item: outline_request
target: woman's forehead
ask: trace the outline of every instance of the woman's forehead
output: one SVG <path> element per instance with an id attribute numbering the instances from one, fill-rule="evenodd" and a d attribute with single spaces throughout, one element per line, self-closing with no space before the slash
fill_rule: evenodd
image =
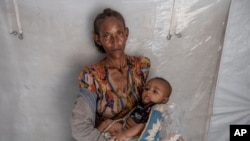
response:
<path id="1" fill-rule="evenodd" d="M 111 16 L 112 17 L 106 17 L 105 19 L 101 20 L 99 24 L 99 28 L 104 27 L 111 26 L 115 26 L 124 27 L 123 23 L 122 22 L 122 21 L 115 17 Z"/>

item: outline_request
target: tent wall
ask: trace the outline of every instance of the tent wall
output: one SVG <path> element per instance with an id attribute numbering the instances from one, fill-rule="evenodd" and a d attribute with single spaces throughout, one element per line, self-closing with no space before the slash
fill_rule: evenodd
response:
<path id="1" fill-rule="evenodd" d="M 215 94 L 213 110 L 213 115 L 211 119 L 210 129 L 208 136 L 208 141 L 213 141 L 217 140 L 224 141 L 229 141 L 229 129 L 230 125 L 236 124 L 237 125 L 246 124 L 250 125 L 250 60 L 250 15 L 249 17 L 250 9 L 250 0 L 233 0 L 230 9 L 224 44 L 218 78 Z"/>
<path id="2" fill-rule="evenodd" d="M 9 29 L 18 30 L 14 9 L 13 0 L 0 1 L 0 116 L 0 141 L 7 141 L 68 141 L 72 140 L 69 119 L 74 100 L 78 93 L 78 83 L 77 79 L 80 71 L 85 65 L 93 63 L 104 56 L 95 49 L 92 39 L 92 25 L 94 16 L 106 7 L 110 7 L 123 13 L 130 31 L 126 52 L 131 55 L 144 55 L 149 57 L 152 62 L 150 77 L 161 76 L 169 80 L 173 87 L 173 93 L 170 101 L 178 104 L 183 109 L 183 134 L 187 141 L 203 141 L 206 136 L 210 118 L 214 91 L 224 38 L 224 34 L 226 26 L 230 0 L 175 0 L 175 5 L 173 10 L 173 0 L 95 0 L 91 1 L 87 0 L 43 0 L 39 1 L 29 0 L 17 1 L 24 38 L 20 40 L 17 36 L 9 33 Z M 171 40 L 166 39 L 169 33 L 173 34 Z"/>

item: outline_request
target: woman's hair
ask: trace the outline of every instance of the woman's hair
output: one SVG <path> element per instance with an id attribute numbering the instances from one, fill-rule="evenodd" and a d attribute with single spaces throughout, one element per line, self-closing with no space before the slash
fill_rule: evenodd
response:
<path id="1" fill-rule="evenodd" d="M 99 37 L 99 29 L 100 25 L 105 18 L 110 17 L 114 17 L 121 21 L 123 24 L 125 28 L 126 26 L 125 21 L 123 16 L 119 12 L 109 8 L 107 8 L 103 10 L 103 12 L 97 15 L 94 21 L 94 34 L 97 34 Z M 95 41 L 95 45 L 100 52 L 102 53 L 106 53 L 103 47 L 104 46 L 98 45 Z"/>

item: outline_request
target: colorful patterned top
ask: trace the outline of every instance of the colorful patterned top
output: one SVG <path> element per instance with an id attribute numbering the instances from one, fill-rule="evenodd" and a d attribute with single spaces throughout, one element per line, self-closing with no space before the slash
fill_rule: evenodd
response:
<path id="1" fill-rule="evenodd" d="M 118 119 L 123 117 L 131 110 L 136 106 L 140 99 L 142 90 L 148 76 L 150 65 L 150 61 L 148 58 L 144 57 L 127 56 L 128 74 L 128 88 L 126 93 L 116 88 L 116 84 L 114 84 L 107 68 L 99 63 L 85 67 L 81 72 L 79 78 L 80 84 L 80 88 L 86 88 L 92 92 L 97 93 L 96 118 L 97 123 L 107 118 L 114 119 Z"/>

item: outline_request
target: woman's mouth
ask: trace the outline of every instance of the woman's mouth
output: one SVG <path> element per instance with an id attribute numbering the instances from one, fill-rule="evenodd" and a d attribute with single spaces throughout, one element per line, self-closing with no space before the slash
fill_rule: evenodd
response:
<path id="1" fill-rule="evenodd" d="M 121 49 L 114 49 L 110 51 L 114 52 L 119 52 L 123 50 Z"/>

